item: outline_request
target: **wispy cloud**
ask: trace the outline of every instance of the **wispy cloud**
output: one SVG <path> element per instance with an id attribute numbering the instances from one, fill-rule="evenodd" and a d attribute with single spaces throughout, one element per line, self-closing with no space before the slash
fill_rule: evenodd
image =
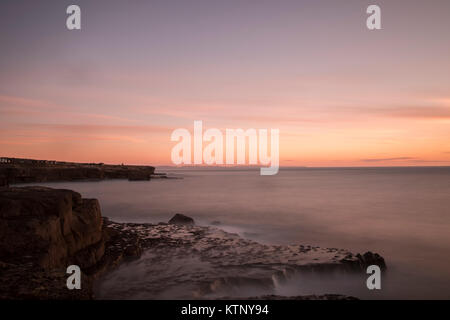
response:
<path id="1" fill-rule="evenodd" d="M 3 137 L 8 137 L 7 141 L 3 139 L 0 143 L 15 144 L 49 143 L 75 141 L 117 141 L 140 142 L 147 141 L 150 136 L 161 135 L 169 135 L 172 129 L 159 126 L 141 126 L 119 125 L 101 125 L 79 124 L 21 124 L 10 127 L 4 127 L 0 129 L 0 135 Z"/>
<path id="2" fill-rule="evenodd" d="M 418 158 L 410 157 L 395 157 L 391 158 L 377 158 L 365 159 L 361 159 L 361 161 L 366 162 L 383 162 L 396 161 L 413 160 L 419 160 Z"/>
<path id="3" fill-rule="evenodd" d="M 3 117 L 12 116 L 16 116 L 28 119 L 36 119 L 38 118 L 45 119 L 64 118 L 69 120 L 88 121 L 101 121 L 99 120 L 121 123 L 125 122 L 130 123 L 136 123 L 140 121 L 131 119 L 122 116 L 118 116 L 105 113 L 82 112 L 73 110 L 69 107 L 48 101 L 11 96 L 0 95 L 0 113 Z"/>
<path id="4" fill-rule="evenodd" d="M 429 106 L 427 107 L 409 107 L 397 108 L 389 111 L 387 114 L 395 117 L 410 118 L 434 119 L 450 119 L 450 107 Z"/>
<path id="5" fill-rule="evenodd" d="M 436 106 L 432 105 L 416 106 L 393 105 L 383 107 L 369 106 L 341 106 L 335 113 L 339 115 L 352 118 L 360 116 L 382 117 L 389 118 L 421 119 L 450 119 L 450 106 Z"/>
<path id="6" fill-rule="evenodd" d="M 383 158 L 365 159 L 361 159 L 362 162 L 371 163 L 383 163 L 381 162 L 389 163 L 402 162 L 406 162 L 416 164 L 422 164 L 431 163 L 435 164 L 440 163 L 444 164 L 450 162 L 450 161 L 444 160 L 431 160 L 423 159 L 412 157 L 394 157 L 392 158 Z"/>

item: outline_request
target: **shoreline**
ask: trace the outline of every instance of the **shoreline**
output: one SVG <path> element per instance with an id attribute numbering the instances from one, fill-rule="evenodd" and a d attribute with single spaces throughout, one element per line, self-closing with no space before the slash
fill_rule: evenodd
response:
<path id="1" fill-rule="evenodd" d="M 152 281 L 154 293 L 164 287 L 170 287 L 172 282 L 184 279 L 188 282 L 194 278 L 204 285 L 198 298 L 206 297 L 212 282 L 215 286 L 225 285 L 232 280 L 268 283 L 274 279 L 281 279 L 287 274 L 298 271 L 329 272 L 336 271 L 345 273 L 364 271 L 369 264 L 378 264 L 385 270 L 384 258 L 369 252 L 363 255 L 355 254 L 343 249 L 302 246 L 263 245 L 216 228 L 172 223 L 146 224 L 112 222 L 106 218 L 102 218 L 98 201 L 94 199 L 83 199 L 75 191 L 37 187 L 2 187 L 0 191 L 0 228 L 5 231 L 0 248 L 0 263 L 2 286 L 0 296 L 5 299 L 95 299 L 94 286 L 101 276 L 111 274 L 126 262 L 141 258 L 143 254 L 154 254 L 162 270 L 181 257 L 192 256 L 207 264 L 207 269 L 197 274 L 190 273 L 158 275 Z M 83 272 L 82 290 L 67 290 L 66 285 L 67 274 L 64 269 L 71 264 L 79 264 Z M 324 295 L 315 297 L 319 299 L 325 299 Z"/>
<path id="2" fill-rule="evenodd" d="M 120 234 L 128 233 L 139 238 L 140 261 L 135 262 L 131 261 L 108 274 L 97 282 L 97 292 L 104 290 L 99 299 L 131 299 L 135 298 L 134 294 L 141 299 L 165 299 L 169 297 L 160 295 L 167 291 L 178 291 L 179 286 L 188 286 L 193 293 L 181 299 L 246 299 L 251 297 L 231 297 L 219 294 L 221 290 L 236 286 L 254 286 L 268 289 L 287 282 L 296 275 L 342 274 L 365 273 L 367 266 L 377 263 L 384 272 L 387 268 L 384 259 L 376 253 L 355 254 L 345 249 L 331 248 L 323 248 L 307 245 L 275 245 L 263 244 L 214 227 L 167 223 L 118 223 L 107 220 L 106 225 Z M 321 295 L 289 296 L 263 295 L 275 299 L 332 299 L 333 293 L 326 293 Z M 146 293 L 132 291 L 140 285 L 134 278 L 142 266 L 146 266 L 144 284 Z M 114 283 L 116 277 L 123 279 L 123 273 L 131 273 L 130 284 L 123 281 L 121 285 Z M 338 293 L 335 298 L 340 300 L 349 297 Z M 261 300 L 263 296 L 253 297 Z"/>
<path id="3" fill-rule="evenodd" d="M 111 179 L 127 179 L 130 181 L 147 181 L 153 178 L 157 178 L 168 177 L 164 174 L 155 174 L 155 167 L 151 166 L 127 165 L 124 164 L 116 165 L 100 163 L 81 163 L 28 159 L 10 158 L 0 157 L 0 187 L 23 183 L 56 182 L 85 181 L 95 181 Z"/>

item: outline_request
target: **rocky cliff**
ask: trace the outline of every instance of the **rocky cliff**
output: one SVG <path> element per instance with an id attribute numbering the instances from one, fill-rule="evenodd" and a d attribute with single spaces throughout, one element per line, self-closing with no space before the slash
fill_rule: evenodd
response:
<path id="1" fill-rule="evenodd" d="M 73 264 L 79 265 L 82 270 L 87 270 L 94 267 L 103 257 L 105 248 L 102 226 L 102 220 L 98 201 L 94 199 L 83 199 L 78 193 L 68 190 L 58 190 L 40 187 L 27 187 L 23 188 L 0 188 L 0 261 L 2 284 L 0 288 L 0 297 L 29 298 L 36 298 L 57 295 L 63 290 L 63 296 L 89 297 L 91 294 L 89 285 L 82 291 L 70 291 L 65 288 L 66 267 Z M 54 290 L 47 293 L 36 291 L 40 287 L 46 291 Z M 36 287 L 29 287 L 32 283 L 40 285 Z M 56 288 L 49 284 L 56 281 Z"/>
<path id="2" fill-rule="evenodd" d="M 0 163 L 0 186 L 5 186 L 17 183 L 25 183 L 57 181 L 70 181 L 91 180 L 114 179 L 145 180 L 149 180 L 154 173 L 155 168 L 151 166 L 112 165 L 98 164 L 64 163 L 31 162 L 35 160 L 24 161 L 16 161 Z"/>
<path id="3" fill-rule="evenodd" d="M 39 187 L 26 187 L 24 188 L 8 188 L 0 191 L 0 256 L 5 260 L 16 263 L 26 263 L 30 259 L 42 268 L 53 268 L 76 264 L 83 268 L 93 266 L 104 253 L 104 245 L 102 237 L 102 222 L 99 203 L 94 199 L 82 199 L 80 194 L 69 190 L 61 190 Z M 25 257 L 18 253 L 26 253 Z"/>
<path id="4" fill-rule="evenodd" d="M 112 232 L 104 225 L 99 204 L 96 199 L 83 199 L 80 194 L 73 191 L 38 187 L 9 188 L 3 187 L 0 192 L 0 299 L 92 299 L 92 280 L 103 272 L 118 264 L 126 257 L 139 256 L 140 252 L 136 239 L 131 236 L 122 235 Z M 66 286 L 67 275 L 66 268 L 70 265 L 78 265 L 83 273 L 81 290 L 68 290 Z"/>

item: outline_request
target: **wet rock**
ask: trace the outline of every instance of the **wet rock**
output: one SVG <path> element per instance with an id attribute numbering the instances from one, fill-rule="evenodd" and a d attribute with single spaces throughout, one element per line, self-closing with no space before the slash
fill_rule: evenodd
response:
<path id="1" fill-rule="evenodd" d="M 368 251 L 362 255 L 358 253 L 355 255 L 349 254 L 339 261 L 345 265 L 351 270 L 359 270 L 363 269 L 364 270 L 371 265 L 375 265 L 379 266 L 382 271 L 385 271 L 387 268 L 384 258 L 379 255 L 379 254 Z"/>
<path id="2" fill-rule="evenodd" d="M 126 265 L 127 271 L 118 269 L 104 277 L 100 286 L 109 289 L 97 291 L 97 296 L 102 299 L 131 299 L 135 298 L 160 299 L 167 290 L 181 293 L 179 297 L 175 295 L 173 298 L 185 298 L 187 293 L 180 287 L 188 286 L 193 294 L 192 298 L 202 298 L 227 296 L 226 292 L 232 292 L 237 287 L 244 286 L 261 287 L 265 290 L 270 290 L 298 275 L 306 277 L 310 275 L 354 272 L 366 275 L 364 265 L 379 258 L 375 254 L 355 255 L 347 250 L 296 245 L 276 245 L 262 244 L 213 227 L 170 224 L 124 224 L 111 222 L 110 227 L 123 234 L 129 232 L 139 237 L 143 253 L 141 259 Z M 307 299 L 340 299 L 344 296 L 327 295 L 323 296 L 297 297 Z M 145 274 L 139 278 L 139 274 L 142 270 L 142 265 L 145 265 Z M 120 285 L 115 285 L 115 279 L 121 278 Z M 367 261 L 360 260 L 357 256 L 366 257 Z"/>
<path id="3" fill-rule="evenodd" d="M 169 220 L 169 224 L 184 225 L 193 225 L 195 224 L 193 219 L 190 217 L 180 214 L 177 213 L 176 215 Z"/>
<path id="4" fill-rule="evenodd" d="M 368 251 L 361 256 L 359 253 L 357 256 L 359 260 L 360 260 L 362 265 L 365 267 L 367 267 L 371 265 L 375 265 L 379 266 L 382 271 L 386 270 L 386 264 L 384 258 L 379 255 L 379 254 Z"/>
<path id="5" fill-rule="evenodd" d="M 97 269 L 102 269 L 107 270 L 117 266 L 121 261 L 126 260 L 134 259 L 140 257 L 142 252 L 141 240 L 134 230 L 138 225 L 135 227 L 130 227 L 124 223 L 121 228 L 117 228 L 117 224 L 105 218 L 103 220 L 103 230 L 105 242 L 105 252 L 104 256 L 100 262 L 101 267 L 97 266 Z"/>

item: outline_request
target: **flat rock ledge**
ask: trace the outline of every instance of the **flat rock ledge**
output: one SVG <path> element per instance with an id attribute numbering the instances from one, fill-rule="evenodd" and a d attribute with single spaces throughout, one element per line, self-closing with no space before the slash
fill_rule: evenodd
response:
<path id="1" fill-rule="evenodd" d="M 0 299 L 80 299 L 109 298 L 94 294 L 96 287 L 107 284 L 109 279 L 129 265 L 142 260 L 146 261 L 145 266 L 146 292 L 155 297 L 163 291 L 184 284 L 195 284 L 195 297 L 204 298 L 218 289 L 228 285 L 253 283 L 269 286 L 288 278 L 290 274 L 300 271 L 323 272 L 341 271 L 346 272 L 364 271 L 368 265 L 377 264 L 384 270 L 386 266 L 383 258 L 377 254 L 368 252 L 362 255 L 335 248 L 322 248 L 306 245 L 264 245 L 212 227 L 161 223 L 155 224 L 116 223 L 101 217 L 99 202 L 94 199 L 83 199 L 80 194 L 70 190 L 63 190 L 40 187 L 24 187 L 20 188 L 0 188 L 0 284 Z M 79 265 L 82 271 L 82 290 L 68 290 L 66 286 L 66 267 L 73 264 Z M 337 295 L 305 296 L 302 299 L 345 299 L 349 297 Z M 127 293 L 116 287 L 106 290 L 115 297 L 120 296 L 127 298 Z M 290 298 L 275 296 L 258 297 L 268 299 Z M 296 300 L 302 297 L 289 297 Z"/>
<path id="2" fill-rule="evenodd" d="M 124 249 L 142 253 L 141 262 L 137 262 L 135 267 L 140 268 L 145 265 L 145 279 L 136 278 L 133 269 L 133 262 L 123 266 L 103 277 L 97 286 L 98 298 L 103 299 L 125 298 L 145 281 L 146 298 L 160 298 L 161 293 L 184 285 L 189 287 L 193 295 L 185 298 L 198 298 L 203 299 L 213 296 L 215 291 L 228 286 L 255 285 L 267 288 L 287 280 L 298 272 L 365 272 L 368 265 L 376 264 L 384 271 L 386 267 L 384 259 L 376 253 L 354 254 L 346 250 L 335 248 L 323 248 L 307 245 L 265 245 L 213 227 L 169 224 L 164 223 L 152 224 L 116 223 L 105 219 L 104 224 L 106 229 L 113 233 L 127 236 L 137 240 L 138 245 L 137 249 L 132 246 Z M 321 300 L 350 299 L 354 298 L 340 295 L 322 295 L 318 296 L 288 297 L 264 296 L 264 299 L 313 299 Z M 126 279 L 122 285 L 117 285 L 116 278 Z M 128 280 L 121 272 L 133 274 Z M 118 251 L 123 250 L 124 246 L 118 245 Z M 135 297 L 142 297 L 139 292 Z M 106 291 L 106 296 L 100 293 Z M 128 272 L 122 272 L 127 268 Z"/>

